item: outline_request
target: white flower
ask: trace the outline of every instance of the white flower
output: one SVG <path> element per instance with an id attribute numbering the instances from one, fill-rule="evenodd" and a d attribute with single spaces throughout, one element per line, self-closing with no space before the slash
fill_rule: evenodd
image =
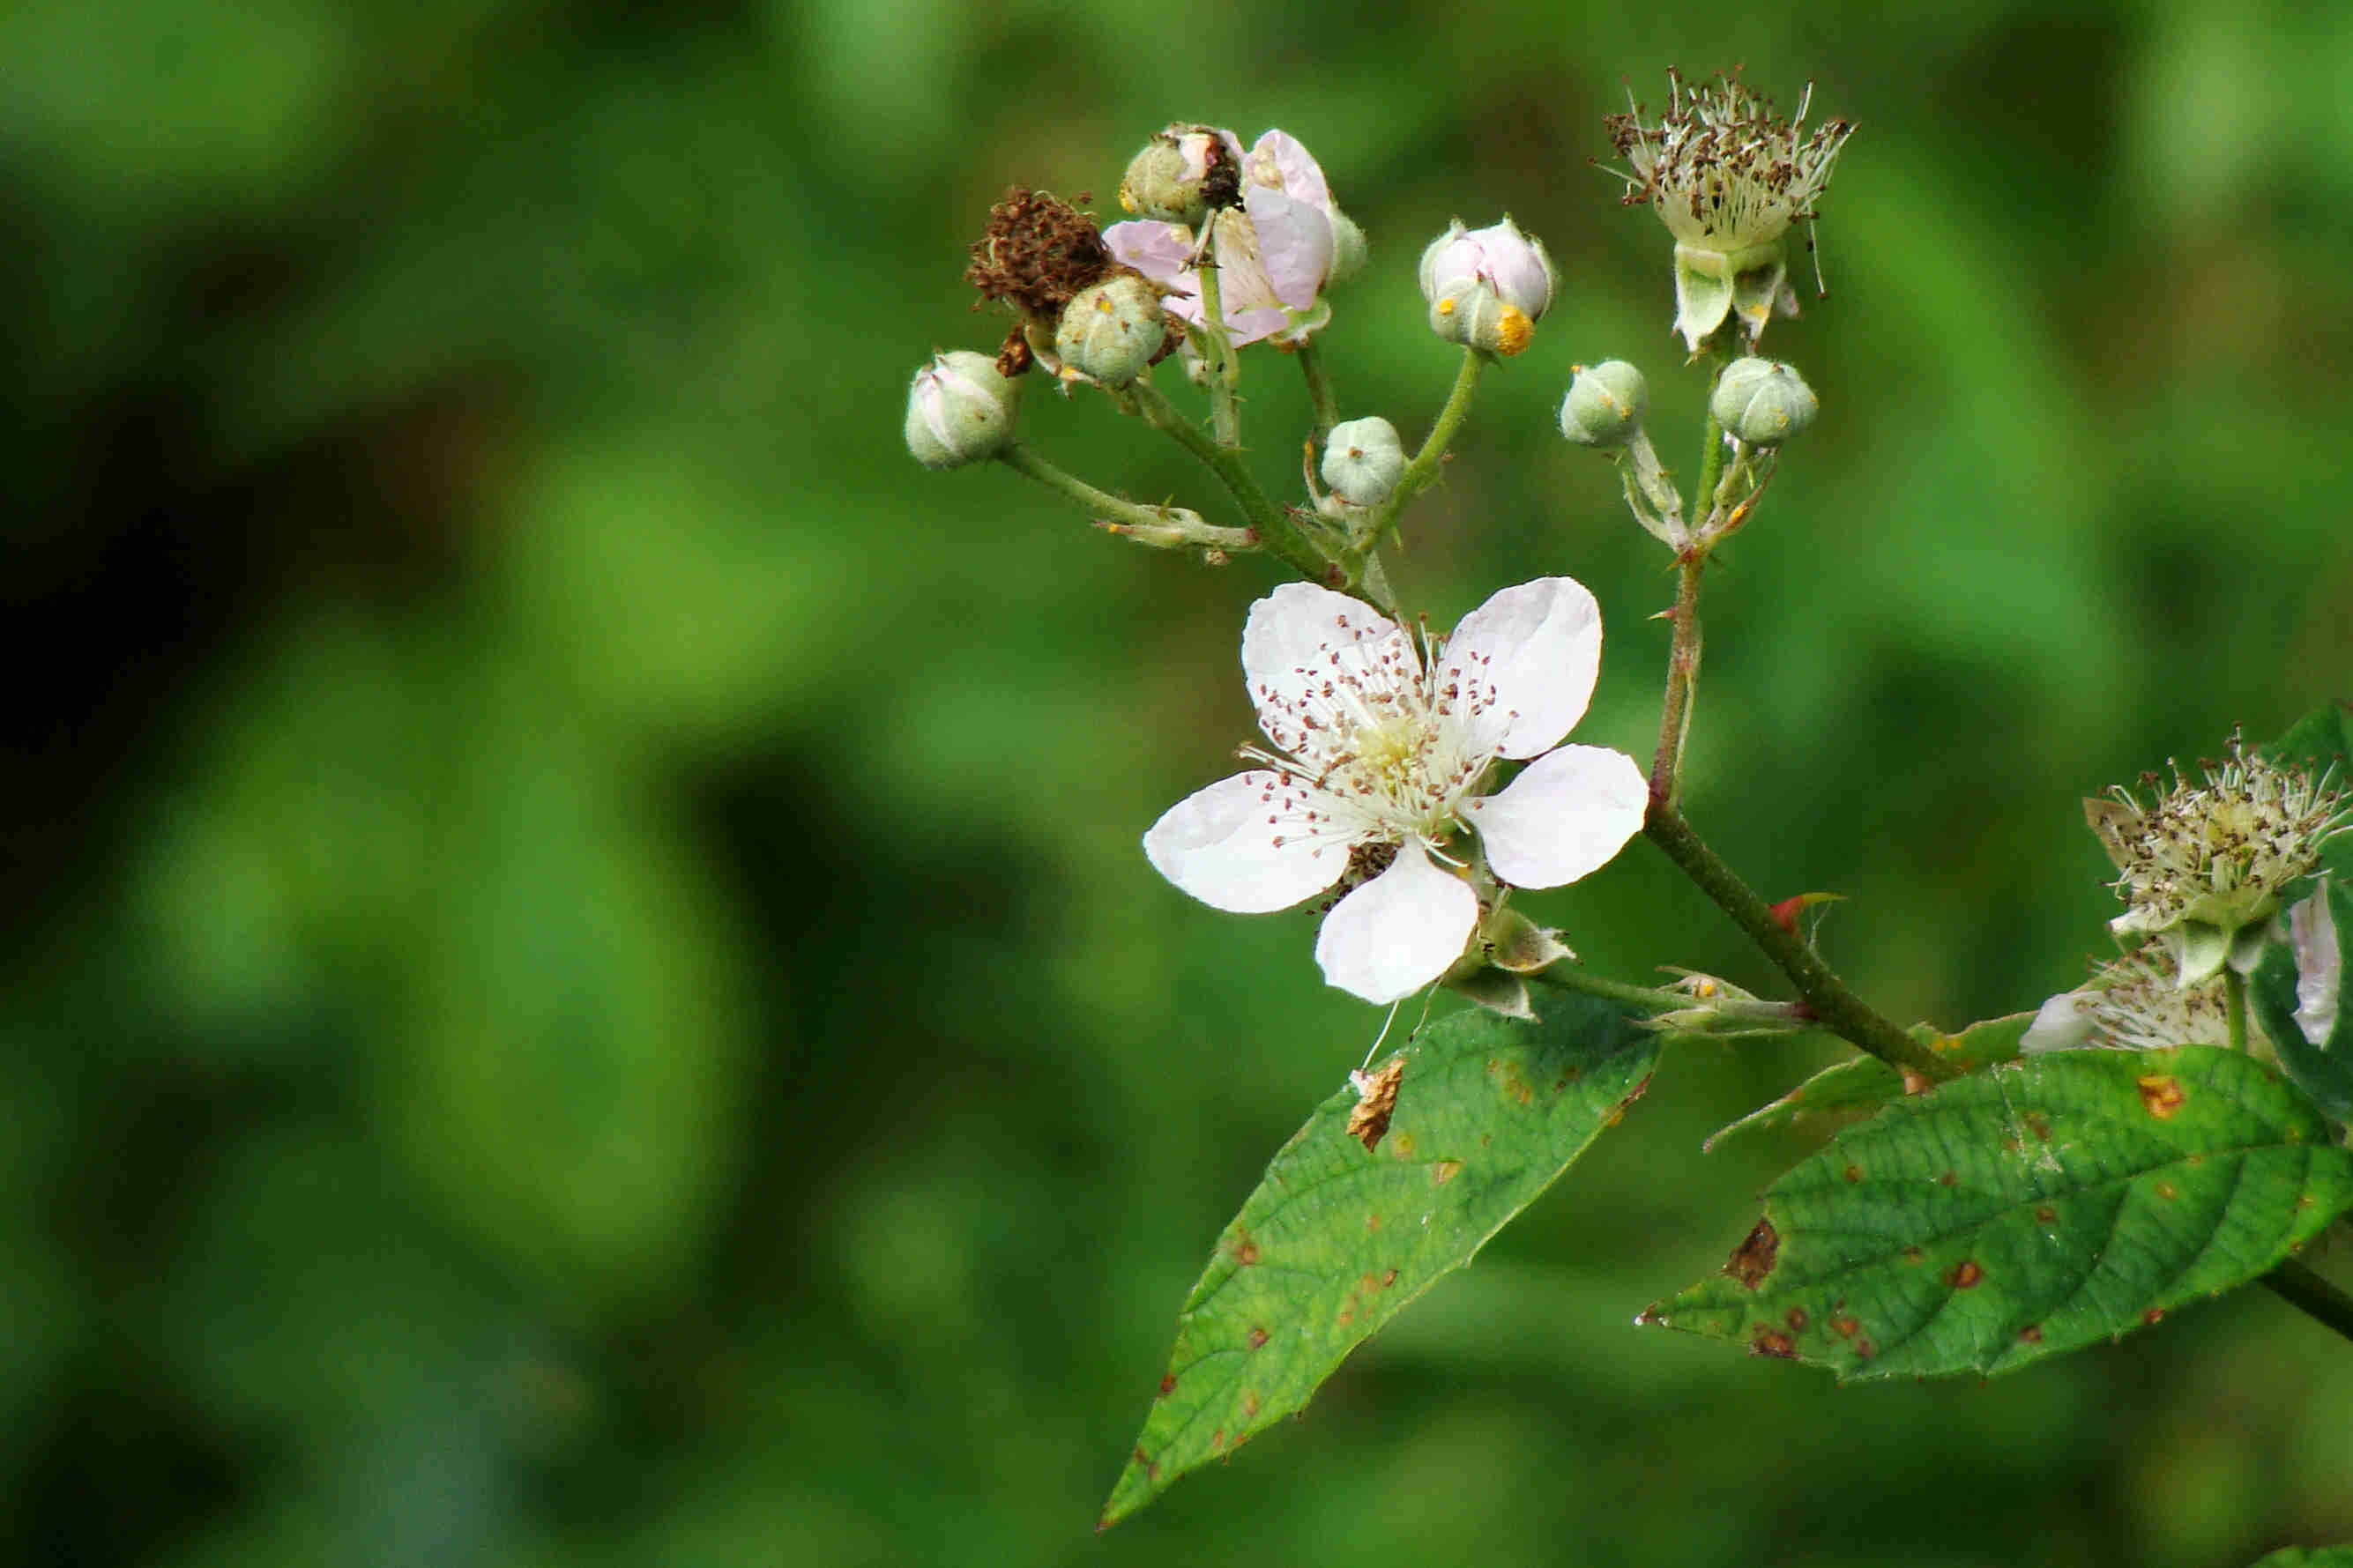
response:
<path id="1" fill-rule="evenodd" d="M 1398 1000 L 1437 980 L 1462 953 L 1480 920 L 1480 899 L 1446 847 L 1461 830 L 1476 829 L 1488 868 L 1505 884 L 1541 889 L 1573 882 L 1607 863 L 1641 826 L 1649 799 L 1646 781 L 1630 756 L 1604 748 L 1557 744 L 1586 710 L 1598 673 L 1602 632 L 1595 597 L 1574 579 L 1549 576 L 1504 590 L 1463 619 L 1451 639 L 1415 638 L 1360 601 L 1309 584 L 1288 584 L 1251 607 L 1242 641 L 1242 663 L 1263 731 L 1277 752 L 1246 748 L 1241 755 L 1264 765 L 1219 781 L 1172 807 L 1144 838 L 1146 856 L 1177 887 L 1216 908 L 1264 913 L 1293 906 L 1332 887 L 1351 870 L 1379 870 L 1342 896 L 1324 921 L 1315 952 L 1328 982 L 1377 1004 Z M 1500 794 L 1474 794 L 1497 759 L 1535 759 Z"/>

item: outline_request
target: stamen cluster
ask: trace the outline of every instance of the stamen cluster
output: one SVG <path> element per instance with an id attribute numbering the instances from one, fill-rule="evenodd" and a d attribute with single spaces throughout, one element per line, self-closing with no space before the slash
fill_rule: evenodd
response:
<path id="1" fill-rule="evenodd" d="M 1772 117 L 1768 100 L 1751 92 L 1736 77 L 1722 76 L 1694 88 L 1671 69 L 1671 103 L 1657 125 L 1644 125 L 1640 106 L 1605 121 L 1616 149 L 1627 160 L 1625 205 L 1652 205 L 1680 244 L 1724 254 L 1773 243 L 1797 220 L 1814 217 L 1814 202 L 1826 191 L 1839 151 L 1853 128 L 1852 121 L 1833 117 L 1808 133 L 1802 126 L 1810 99 L 1810 86 L 1791 120 Z"/>
<path id="2" fill-rule="evenodd" d="M 2201 761 L 2194 781 L 2175 765 L 2172 784 L 2147 803 L 2119 785 L 2109 798 L 2086 801 L 2087 817 L 2120 872 L 2115 886 L 2130 909 L 2113 924 L 2119 931 L 2161 931 L 2188 921 L 2235 931 L 2276 913 L 2285 889 L 2316 868 L 2324 842 L 2353 822 L 2344 794 L 2326 773 L 2320 775 L 2250 752 L 2234 732 L 2226 759 Z M 2142 780 L 2145 788 L 2160 782 L 2152 773 Z"/>

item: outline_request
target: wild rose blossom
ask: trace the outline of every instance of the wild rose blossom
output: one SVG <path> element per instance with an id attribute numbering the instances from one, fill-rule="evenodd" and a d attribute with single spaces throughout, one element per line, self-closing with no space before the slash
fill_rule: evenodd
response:
<path id="1" fill-rule="evenodd" d="M 1232 132 L 1218 132 L 1230 155 L 1240 162 L 1240 206 L 1213 210 L 1207 218 L 1209 254 L 1219 269 L 1221 308 L 1229 335 L 1236 346 L 1268 339 L 1285 343 L 1302 342 L 1329 321 L 1329 305 L 1320 298 L 1353 225 L 1337 211 L 1320 166 L 1297 141 L 1281 131 L 1267 131 L 1245 155 Z M 1115 225 L 1103 232 L 1113 256 L 1168 290 L 1166 309 L 1193 326 L 1203 322 L 1198 261 L 1201 237 L 1185 224 L 1137 219 Z"/>
<path id="2" fill-rule="evenodd" d="M 1376 1004 L 1398 1000 L 1437 980 L 1461 955 L 1480 920 L 1480 900 L 1450 845 L 1462 830 L 1476 831 L 1488 868 L 1507 885 L 1542 889 L 1573 882 L 1607 863 L 1641 826 L 1648 802 L 1647 782 L 1630 756 L 1606 748 L 1558 744 L 1586 710 L 1598 673 L 1602 632 L 1595 597 L 1573 578 L 1547 577 L 1504 590 L 1464 618 L 1451 639 L 1416 638 L 1362 602 L 1313 584 L 1287 584 L 1252 607 L 1242 639 L 1242 663 L 1262 730 L 1274 750 L 1243 749 L 1256 766 L 1199 791 L 1164 814 L 1143 841 L 1152 864 L 1186 893 L 1235 913 L 1282 910 L 1358 875 L 1324 920 L 1315 952 L 1328 982 Z M 1497 759 L 1535 759 L 1500 793 L 1476 794 Z"/>

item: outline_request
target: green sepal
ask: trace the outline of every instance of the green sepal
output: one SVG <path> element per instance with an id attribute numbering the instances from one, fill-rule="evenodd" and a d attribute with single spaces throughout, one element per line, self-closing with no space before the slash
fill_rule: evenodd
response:
<path id="1" fill-rule="evenodd" d="M 2342 993 L 2342 977 L 2353 971 L 2348 964 L 2348 948 L 2353 948 L 2353 886 L 2332 877 L 2325 893 L 2335 929 L 2339 963 L 2340 993 L 2331 1031 L 2325 1042 L 2310 1042 L 2297 1022 L 2299 969 L 2292 942 L 2279 936 L 2270 940 L 2249 979 L 2249 1000 L 2287 1075 L 2327 1114 L 2340 1123 L 2353 1122 L 2353 1013 Z"/>
<path id="2" fill-rule="evenodd" d="M 1649 1310 L 1641 1320 L 1746 1345 L 1754 1352 L 1831 1367 L 1841 1379 L 2003 1372 L 2131 1331 L 2274 1269 L 2353 1205 L 2353 1158 L 2304 1098 L 2249 1057 L 2213 1047 L 2145 1052 L 2091 1050 L 2042 1054 L 1895 1101 L 1785 1174 L 1767 1192 L 1762 1218 L 1724 1272 Z"/>
<path id="3" fill-rule="evenodd" d="M 1138 1440 L 1101 1515 L 1103 1527 L 1132 1514 L 1191 1469 L 1229 1453 L 1282 1415 L 1298 1411 L 1347 1354 L 1444 1274 L 1467 1263 L 1484 1242 L 1551 1184 L 1647 1086 L 1660 1042 L 1610 1004 L 1587 995 L 1546 993 L 1533 1024 L 1469 1009 L 1434 1022 L 1383 1071 L 1328 1099 L 1270 1163 L 1263 1180 L 1223 1234 L 1179 1313 L 1175 1344 Z M 1373 1098 L 1394 1091 L 1393 1106 Z"/>
<path id="4" fill-rule="evenodd" d="M 1899 1071 L 1874 1058 L 1858 1056 L 1821 1070 L 1779 1099 L 1719 1130 L 1704 1142 L 1704 1152 L 1712 1152 L 1720 1142 L 1736 1135 L 1790 1126 L 1810 1116 L 1843 1112 L 1873 1111 L 1903 1096 L 1906 1089 Z M 2020 1057 L 2020 1043 L 2037 1015 L 2025 1013 L 1982 1021 L 1947 1037 L 1924 1023 L 1906 1032 L 1966 1074 Z"/>

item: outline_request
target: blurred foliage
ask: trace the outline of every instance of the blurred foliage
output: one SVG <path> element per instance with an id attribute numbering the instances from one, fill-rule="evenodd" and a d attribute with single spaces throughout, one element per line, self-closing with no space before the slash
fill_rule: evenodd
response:
<path id="1" fill-rule="evenodd" d="M 1674 371 L 1664 234 L 1587 165 L 1625 88 L 1741 60 L 1759 88 L 1860 120 L 1820 231 L 1831 295 L 1767 342 L 1805 368 L 1825 412 L 1713 588 L 1688 800 L 1694 820 L 1766 890 L 1841 890 L 1821 940 L 1866 996 L 1948 1026 L 2026 1006 L 2078 979 L 2109 905 L 2074 797 L 2348 693 L 2353 552 L 2336 499 L 2353 308 L 2353 102 L 2316 62 L 2353 56 L 2353 11 L 2202 0 L 2057 9 L 1985 0 L 1903 16 L 1842 0 L 1796 11 L 1410 5 L 1381 14 L 828 0 L 657 10 L 612 4 L 23 1 L 0 12 L 0 206 L 12 235 L 5 481 L 20 736 L 5 788 L 7 1050 L 0 1058 L 1 1447 L 11 1533 L 54 1563 L 2243 1563 L 2274 1544 L 2353 1539 L 2353 1355 L 2278 1302 L 2249 1293 L 2013 1380 L 1861 1389 L 1629 1326 L 1636 1308 L 1717 1265 L 1804 1132 L 1692 1157 L 1697 1141 L 1829 1058 L 1807 1047 L 1680 1049 L 1625 1125 L 1488 1252 L 1362 1352 L 1289 1434 L 1099 1540 L 1089 1531 L 1161 1366 L 1176 1302 L 1269 1153 L 1361 1056 L 1378 1015 L 1316 984 L 1309 917 L 1221 917 L 1152 877 L 1136 836 L 1249 732 L 1234 639 L 1261 563 L 1210 571 L 1118 544 L 1009 473 L 925 474 L 898 447 L 904 380 L 929 349 L 992 342 L 957 279 L 964 245 L 1008 184 L 1108 194 L 1132 148 L 1173 115 L 1299 134 L 1376 247 L 1326 342 L 1344 409 L 1420 429 L 1452 371 L 1422 324 L 1410 259 L 1448 217 L 1512 214 L 1551 244 L 1568 287 L 1530 353 L 1488 381 L 1447 483 L 1419 510 L 1405 570 L 1438 624 L 1535 571 L 1574 570 L 1608 607 L 1613 651 L 1581 738 L 1646 750 L 1666 584 L 1604 467 L 1548 434 L 1572 359 L 1643 362 L 1662 439 L 1695 429 L 1701 388 Z M 1721 920 L 1643 848 L 1539 904 L 1607 973 L 1682 963 L 1769 989 Z M 1096 480 L 1216 509 L 1186 462 L 1090 401 L 1031 399 L 1039 445 Z M 1276 357 L 1249 384 L 1264 474 L 1285 475 L 1305 398 Z"/>

